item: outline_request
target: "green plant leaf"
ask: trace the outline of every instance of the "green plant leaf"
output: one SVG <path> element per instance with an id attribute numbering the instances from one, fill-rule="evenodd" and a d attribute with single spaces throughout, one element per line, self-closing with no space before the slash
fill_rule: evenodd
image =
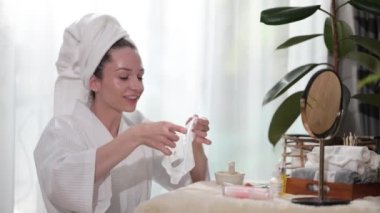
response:
<path id="1" fill-rule="evenodd" d="M 261 13 L 261 17 L 260 21 L 265 24 L 270 25 L 279 25 L 286 24 L 298 21 L 306 18 L 310 16 L 316 12 L 320 7 L 320 5 L 312 5 L 314 6 L 300 7 L 278 7 L 265 10 L 264 9 Z"/>
<path id="2" fill-rule="evenodd" d="M 364 48 L 368 50 L 379 57 L 380 57 L 380 41 L 376 39 L 369 38 L 361 36 L 357 36 L 353 35 L 354 36 L 350 36 L 350 39 L 354 41 L 357 45 L 359 45 Z"/>
<path id="3" fill-rule="evenodd" d="M 378 81 L 380 81 L 380 72 L 375 72 L 377 73 L 373 73 L 369 75 L 363 79 L 359 81 L 358 86 L 359 90 L 360 89 L 366 85 L 377 82 Z"/>
<path id="4" fill-rule="evenodd" d="M 333 52 L 333 43 L 332 26 L 332 20 L 331 18 L 327 18 L 325 19 L 324 30 L 324 38 L 325 44 L 330 54 L 331 53 Z"/>
<path id="5" fill-rule="evenodd" d="M 360 10 L 363 10 L 376 15 L 380 15 L 380 1 L 378 0 L 350 0 L 349 3 L 354 7 Z"/>
<path id="6" fill-rule="evenodd" d="M 352 98 L 356 99 L 364 103 L 372 105 L 379 107 L 380 107 L 380 94 L 357 94 L 352 97 Z"/>
<path id="7" fill-rule="evenodd" d="M 339 56 L 342 57 L 344 56 L 351 51 L 355 49 L 355 45 L 353 41 L 347 38 L 354 34 L 351 28 L 346 22 L 340 20 L 338 21 L 337 22 L 337 29 L 339 44 Z M 333 38 L 332 23 L 332 19 L 330 18 L 326 18 L 325 22 L 324 31 L 324 36 L 325 44 L 330 53 L 333 53 Z"/>
<path id="8" fill-rule="evenodd" d="M 344 112 L 344 114 L 347 109 L 348 109 L 351 97 L 351 93 L 349 89 L 343 84 L 342 85 L 342 107 Z"/>
<path id="9" fill-rule="evenodd" d="M 314 38 L 323 35 L 321 34 L 312 34 L 310 35 L 296 36 L 289 39 L 277 47 L 277 49 L 289 48 L 287 47 L 289 47 L 303 42 Z"/>
<path id="10" fill-rule="evenodd" d="M 322 64 L 310 63 L 312 64 L 307 64 L 296 68 L 288 73 L 270 89 L 266 94 L 263 101 L 262 105 L 264 105 L 270 102 L 280 96 L 305 75 L 319 65 L 323 65 Z"/>
<path id="11" fill-rule="evenodd" d="M 354 51 L 352 51 L 344 57 L 355 61 L 370 71 L 375 72 L 380 71 L 380 60 L 379 60 L 375 57 L 369 54 L 362 52 Z"/>
<path id="12" fill-rule="evenodd" d="M 304 91 L 300 91 L 293 94 L 283 101 L 279 107 L 278 107 L 273 116 L 270 125 L 268 135 L 269 140 L 273 146 L 279 141 L 283 134 L 287 133 L 286 132 L 289 128 L 294 122 L 296 120 L 300 113 L 300 99 Z"/>

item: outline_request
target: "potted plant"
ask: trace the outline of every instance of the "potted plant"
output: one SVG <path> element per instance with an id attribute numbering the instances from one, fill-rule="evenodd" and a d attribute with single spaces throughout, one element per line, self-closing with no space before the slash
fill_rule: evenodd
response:
<path id="1" fill-rule="evenodd" d="M 320 34 L 304 35 L 297 36 L 290 38 L 276 48 L 279 49 L 284 49 L 323 35 L 325 45 L 329 54 L 332 58 L 332 62 L 320 63 L 311 63 L 300 66 L 289 72 L 266 93 L 262 104 L 265 105 L 282 95 L 297 82 L 307 74 L 322 66 L 334 70 L 338 75 L 340 72 L 340 64 L 342 59 L 348 59 L 353 61 L 367 69 L 373 73 L 366 78 L 359 82 L 359 86 L 363 86 L 372 82 L 380 80 L 380 42 L 375 39 L 354 35 L 353 31 L 347 23 L 337 17 L 338 11 L 342 8 L 350 5 L 357 9 L 376 15 L 380 15 L 380 0 L 348 0 L 338 6 L 336 0 L 331 0 L 331 7 L 330 12 L 325 10 L 319 5 L 314 5 L 303 7 L 279 7 L 267 9 L 261 12 L 261 22 L 268 25 L 278 25 L 287 24 L 308 18 L 318 11 L 325 13 L 327 15 L 324 25 L 324 32 Z M 275 145 L 299 116 L 299 103 L 302 92 L 302 90 L 291 95 L 282 102 L 273 115 L 269 128 L 268 135 L 270 142 Z M 352 96 L 348 88 L 343 85 L 343 94 L 344 104 L 348 105 L 350 99 L 354 98 L 366 103 L 380 107 L 380 94 L 375 93 L 371 94 L 356 94 Z M 360 52 L 356 49 L 360 46 L 369 52 Z"/>

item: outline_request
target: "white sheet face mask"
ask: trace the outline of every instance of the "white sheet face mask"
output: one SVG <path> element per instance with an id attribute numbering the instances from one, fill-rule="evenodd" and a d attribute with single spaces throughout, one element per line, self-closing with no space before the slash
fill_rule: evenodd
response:
<path id="1" fill-rule="evenodd" d="M 198 119 L 194 116 L 188 124 L 186 125 L 187 131 L 186 135 L 181 134 L 179 135 L 180 139 L 176 143 L 176 147 L 171 150 L 173 154 L 169 156 L 165 156 L 162 162 L 163 167 L 165 168 L 167 172 L 170 177 L 170 182 L 173 184 L 178 184 L 182 177 L 190 171 L 195 165 L 194 160 L 192 145 L 195 135 L 193 131 Z"/>

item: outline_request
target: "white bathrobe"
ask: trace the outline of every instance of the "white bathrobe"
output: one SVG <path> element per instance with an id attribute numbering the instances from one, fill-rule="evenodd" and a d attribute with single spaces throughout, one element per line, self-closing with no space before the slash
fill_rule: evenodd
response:
<path id="1" fill-rule="evenodd" d="M 178 185 L 172 185 L 168 176 L 161 164 L 163 153 L 145 146 L 139 146 L 130 155 L 111 170 L 110 175 L 103 180 L 94 183 L 96 149 L 106 143 L 112 140 L 111 134 L 85 104 L 78 101 L 71 115 L 56 117 L 51 120 L 44 131 L 34 153 L 37 172 L 46 208 L 49 213 L 58 212 L 133 212 L 135 207 L 141 202 L 150 198 L 152 179 L 168 189 L 176 188 L 191 183 L 190 174 L 185 175 Z M 140 113 L 136 112 L 123 116 L 120 126 L 119 134 L 132 125 L 146 121 Z"/>

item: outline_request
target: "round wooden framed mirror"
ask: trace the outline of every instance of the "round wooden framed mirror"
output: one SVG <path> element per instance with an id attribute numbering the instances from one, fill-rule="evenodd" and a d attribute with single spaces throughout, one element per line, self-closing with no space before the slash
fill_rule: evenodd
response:
<path id="1" fill-rule="evenodd" d="M 347 204 L 351 201 L 337 199 L 327 198 L 325 196 L 324 179 L 324 141 L 335 136 L 340 124 L 343 111 L 343 89 L 341 81 L 338 75 L 333 70 L 325 69 L 314 74 L 308 83 L 306 88 L 300 101 L 300 108 L 302 121 L 305 128 L 309 135 L 319 140 L 320 150 L 319 170 L 318 193 L 318 197 L 295 198 L 291 202 L 300 204 L 320 206 L 325 205 Z"/>

